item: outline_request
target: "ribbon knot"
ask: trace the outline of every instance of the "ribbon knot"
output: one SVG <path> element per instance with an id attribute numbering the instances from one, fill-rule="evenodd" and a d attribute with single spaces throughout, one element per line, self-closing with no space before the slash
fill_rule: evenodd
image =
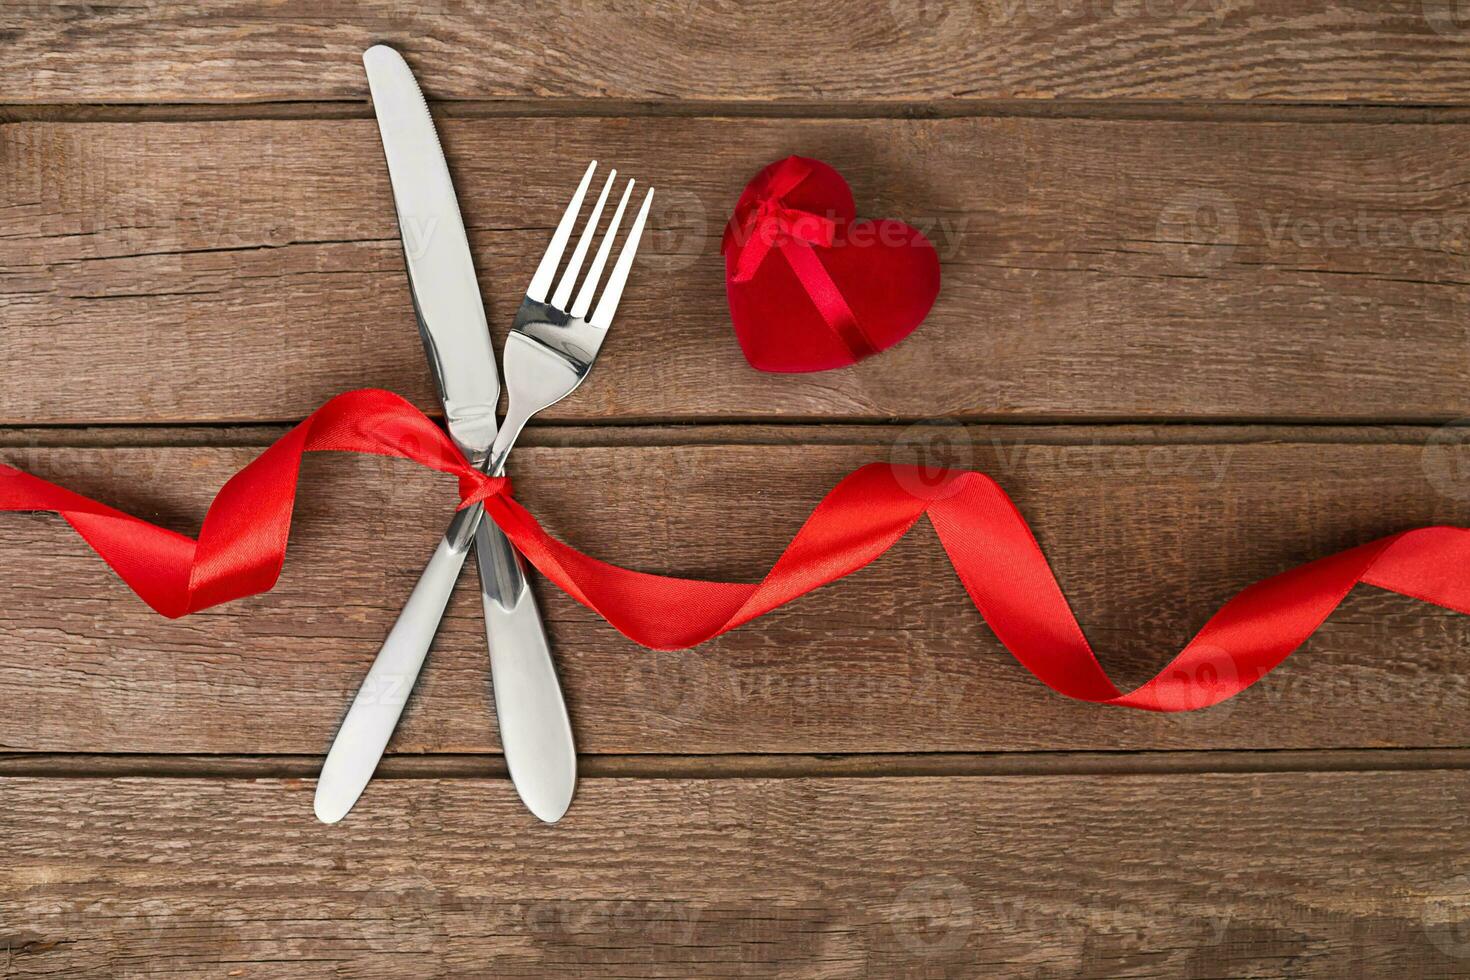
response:
<path id="1" fill-rule="evenodd" d="M 815 213 L 786 206 L 779 197 L 766 197 L 752 213 L 746 228 L 744 244 L 738 260 L 735 281 L 744 282 L 752 279 L 761 265 L 774 249 L 783 250 L 791 246 L 809 248 L 813 246 L 831 247 L 835 238 L 836 224 L 834 220 Z"/>
<path id="2" fill-rule="evenodd" d="M 462 510 L 477 503 L 483 503 L 495 496 L 510 496 L 512 491 L 510 478 L 503 476 L 490 476 L 472 467 L 458 474 L 461 502 L 458 509 Z"/>

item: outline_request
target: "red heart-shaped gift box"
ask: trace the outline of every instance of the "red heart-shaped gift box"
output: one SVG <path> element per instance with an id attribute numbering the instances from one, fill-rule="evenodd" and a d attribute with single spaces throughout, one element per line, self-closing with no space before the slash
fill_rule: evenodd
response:
<path id="1" fill-rule="evenodd" d="M 902 222 L 888 219 L 857 221 L 852 191 L 839 173 L 821 161 L 793 156 L 767 166 L 745 187 L 725 232 L 722 247 L 726 265 L 727 296 L 737 338 L 750 365 L 767 372 L 811 372 L 846 366 L 886 349 L 908 336 L 926 317 L 937 296 L 940 284 L 939 261 L 934 247 L 922 233 Z"/>

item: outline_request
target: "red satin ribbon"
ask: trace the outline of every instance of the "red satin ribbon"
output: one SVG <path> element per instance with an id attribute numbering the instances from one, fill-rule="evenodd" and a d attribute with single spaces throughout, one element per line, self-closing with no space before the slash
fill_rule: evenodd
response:
<path id="1" fill-rule="evenodd" d="M 869 564 L 895 544 L 922 515 L 928 517 L 969 595 L 1001 641 L 1026 668 L 1055 691 L 1075 699 L 1162 711 L 1190 710 L 1217 703 L 1251 686 L 1306 640 L 1359 581 L 1470 614 L 1470 530 L 1440 526 L 1409 530 L 1296 567 L 1244 589 L 1219 610 L 1170 664 L 1132 693 L 1120 692 L 1101 670 L 1024 518 L 996 483 L 979 472 L 945 471 L 938 481 L 920 481 L 914 468 L 869 463 L 843 479 L 819 504 L 767 575 L 757 584 L 706 582 L 641 573 L 601 562 L 553 538 L 511 496 L 507 480 L 486 477 L 468 464 L 443 432 L 409 403 L 387 391 L 365 390 L 337 396 L 275 443 L 225 485 L 209 508 L 197 542 L 7 466 L 0 465 L 0 511 L 53 511 L 63 516 L 144 601 L 164 616 L 175 617 L 272 588 L 283 565 L 303 452 L 348 451 L 403 458 L 458 478 L 462 507 L 483 500 L 488 514 L 539 571 L 635 642 L 659 649 L 684 649 L 727 631 Z"/>
<path id="2" fill-rule="evenodd" d="M 836 233 L 836 221 L 818 214 L 786 206 L 782 199 L 810 175 L 810 167 L 795 158 L 786 158 L 770 177 L 763 199 L 751 213 L 743 228 L 741 251 L 736 262 L 735 282 L 750 281 L 774 249 L 784 257 L 822 317 L 857 360 L 871 356 L 878 352 L 860 326 L 854 313 L 819 257 L 813 250 L 814 246 L 832 247 Z"/>

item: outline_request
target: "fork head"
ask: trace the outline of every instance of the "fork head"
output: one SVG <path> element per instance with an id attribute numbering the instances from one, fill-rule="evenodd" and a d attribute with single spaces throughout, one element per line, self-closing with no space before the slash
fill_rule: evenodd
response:
<path id="1" fill-rule="evenodd" d="M 550 290 L 597 165 L 595 160 L 588 167 L 541 260 L 507 338 L 502 358 L 504 380 L 510 400 L 506 421 L 526 419 L 569 394 L 585 378 L 597 356 L 617 307 L 642 234 L 653 195 L 652 188 L 646 193 L 607 282 L 598 294 L 598 286 L 635 183 L 629 179 L 577 295 L 572 299 L 589 246 L 596 235 L 601 215 L 618 172 L 610 171 L 554 293 Z"/>

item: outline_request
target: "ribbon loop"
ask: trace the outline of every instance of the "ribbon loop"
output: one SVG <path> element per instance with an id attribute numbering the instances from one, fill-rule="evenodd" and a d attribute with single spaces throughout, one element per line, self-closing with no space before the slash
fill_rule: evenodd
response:
<path id="1" fill-rule="evenodd" d="M 744 242 L 737 264 L 735 282 L 745 282 L 751 280 L 773 249 L 784 251 L 789 247 L 832 247 L 836 233 L 836 223 L 833 219 L 811 212 L 785 206 L 779 199 L 768 198 L 760 203 L 746 223 L 743 236 Z"/>

